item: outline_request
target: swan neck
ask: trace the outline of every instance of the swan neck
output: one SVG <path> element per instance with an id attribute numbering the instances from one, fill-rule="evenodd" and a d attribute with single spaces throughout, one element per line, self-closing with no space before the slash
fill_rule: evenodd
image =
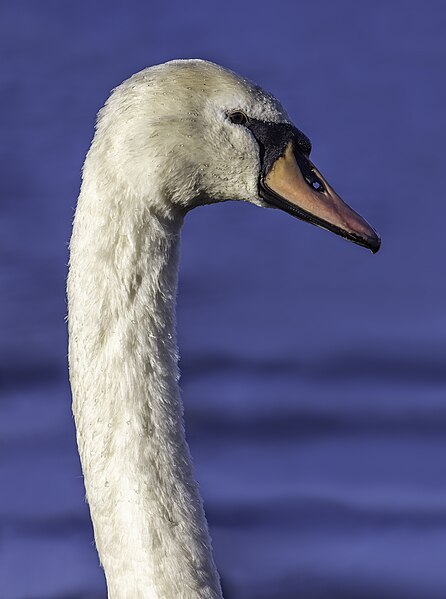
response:
<path id="1" fill-rule="evenodd" d="M 78 202 L 70 247 L 70 268 L 68 282 L 70 376 L 78 444 L 97 548 L 106 575 L 109 599 L 221 599 L 220 585 L 212 555 L 210 539 L 184 433 L 182 407 L 178 385 L 178 360 L 175 331 L 175 305 L 179 243 L 182 218 L 158 217 L 135 199 L 107 193 L 86 173 Z"/>

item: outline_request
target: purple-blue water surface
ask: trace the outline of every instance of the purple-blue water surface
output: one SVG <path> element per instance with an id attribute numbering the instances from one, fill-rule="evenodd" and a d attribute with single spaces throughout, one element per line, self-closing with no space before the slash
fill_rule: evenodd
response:
<path id="1" fill-rule="evenodd" d="M 183 235 L 178 315 L 183 394 L 189 438 L 227 599 L 444 599 L 446 595 L 446 404 L 445 275 L 446 5 L 441 0 L 376 2 L 351 0 L 271 3 L 245 2 L 67 2 L 25 0 L 0 6 L 0 44 L 3 60 L 0 105 L 1 270 L 0 353 L 1 396 L 0 513 L 0 599 L 77 599 L 106 598 L 105 584 L 95 551 L 76 448 L 67 379 L 64 287 L 71 221 L 79 186 L 81 165 L 91 139 L 95 115 L 111 88 L 140 68 L 176 57 L 203 57 L 240 71 L 279 97 L 296 123 L 313 140 L 313 159 L 343 197 L 381 232 L 384 246 L 377 256 L 281 213 L 234 202 L 195 210 L 187 217 Z"/>

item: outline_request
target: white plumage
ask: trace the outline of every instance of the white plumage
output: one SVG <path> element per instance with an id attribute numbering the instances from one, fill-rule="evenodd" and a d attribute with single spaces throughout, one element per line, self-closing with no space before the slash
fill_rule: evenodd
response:
<path id="1" fill-rule="evenodd" d="M 172 62 L 147 69 L 131 77 L 114 91 L 99 115 L 96 133 L 84 165 L 82 186 L 74 219 L 68 282 L 70 376 L 79 449 L 98 552 L 106 575 L 110 599 L 216 599 L 222 595 L 212 556 L 208 531 L 184 436 L 181 402 L 178 389 L 177 350 L 175 335 L 175 302 L 180 231 L 185 210 L 200 198 L 202 202 L 239 198 L 261 204 L 256 191 L 259 167 L 258 147 L 247 132 L 228 123 L 227 112 L 239 108 L 260 117 L 275 121 L 287 119 L 277 102 L 254 85 L 217 65 L 196 60 Z"/>
<path id="2" fill-rule="evenodd" d="M 268 147 L 256 138 L 270 131 L 285 135 L 284 144 L 266 178 L 266 196 L 280 202 L 269 187 L 291 180 L 283 189 L 292 191 L 283 208 L 294 214 L 301 198 L 309 205 L 322 212 L 313 221 L 376 251 L 379 240 L 360 217 L 345 207 L 308 159 L 309 141 L 292 126 L 278 101 L 247 80 L 210 62 L 192 60 L 171 62 L 141 71 L 115 89 L 99 115 L 95 136 L 84 165 L 82 185 L 73 225 L 68 283 L 69 333 L 69 364 L 78 444 L 97 548 L 106 575 L 109 599 L 218 599 L 222 596 L 206 523 L 185 440 L 178 380 L 175 310 L 179 240 L 184 213 L 195 205 L 232 199 L 245 200 L 263 207 L 267 205 L 260 196 L 259 181 Z M 251 118 L 252 131 L 230 120 L 231 112 L 240 111 Z M 312 187 L 315 180 L 323 183 L 319 191 Z"/>

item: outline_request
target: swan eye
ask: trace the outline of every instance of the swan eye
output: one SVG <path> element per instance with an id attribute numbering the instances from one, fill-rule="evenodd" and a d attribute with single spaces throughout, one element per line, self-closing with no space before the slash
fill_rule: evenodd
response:
<path id="1" fill-rule="evenodd" d="M 241 111 L 235 111 L 231 113 L 230 112 L 229 117 L 230 121 L 234 124 L 240 125 L 244 125 L 247 123 L 248 119 L 246 115 Z"/>

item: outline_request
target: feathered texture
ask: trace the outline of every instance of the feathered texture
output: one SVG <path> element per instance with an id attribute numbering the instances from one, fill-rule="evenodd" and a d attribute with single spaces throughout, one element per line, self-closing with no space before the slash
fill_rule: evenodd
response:
<path id="1" fill-rule="evenodd" d="M 228 122 L 227 112 L 241 109 L 260 119 L 285 122 L 288 118 L 276 100 L 245 79 L 205 61 L 176 61 L 141 71 L 116 89 L 100 112 L 95 136 L 84 166 L 83 179 L 73 227 L 68 285 L 70 375 L 78 443 L 98 552 L 105 571 L 110 599 L 216 599 L 222 596 L 212 555 L 209 536 L 184 434 L 178 379 L 175 313 L 179 237 L 184 211 L 199 203 L 238 198 L 262 205 L 257 193 L 259 166 L 258 148 L 249 132 Z"/>

